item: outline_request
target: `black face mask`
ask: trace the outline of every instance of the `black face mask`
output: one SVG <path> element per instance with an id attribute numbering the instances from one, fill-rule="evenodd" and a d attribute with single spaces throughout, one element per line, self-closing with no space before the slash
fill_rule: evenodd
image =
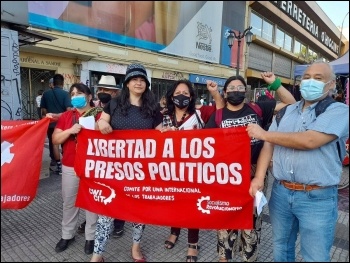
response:
<path id="1" fill-rule="evenodd" d="M 173 97 L 173 101 L 176 106 L 181 109 L 185 108 L 189 105 L 190 101 L 190 97 L 186 96 L 182 94 L 178 95 Z"/>
<path id="2" fill-rule="evenodd" d="M 106 93 L 98 93 L 97 96 L 100 101 L 104 104 L 108 103 L 111 99 L 112 98 L 110 94 Z"/>
<path id="3" fill-rule="evenodd" d="M 231 92 L 227 92 L 227 100 L 231 105 L 236 106 L 242 103 L 244 100 L 246 96 L 245 97 L 245 92 L 233 91 Z"/>

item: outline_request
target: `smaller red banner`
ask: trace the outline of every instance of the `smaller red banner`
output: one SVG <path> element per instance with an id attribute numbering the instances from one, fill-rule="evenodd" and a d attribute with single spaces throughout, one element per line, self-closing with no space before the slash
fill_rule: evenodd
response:
<path id="1" fill-rule="evenodd" d="M 50 119 L 46 118 L 39 121 L 1 121 L 1 209 L 21 209 L 26 207 L 32 202 L 36 195 L 40 174 L 45 139 Z"/>

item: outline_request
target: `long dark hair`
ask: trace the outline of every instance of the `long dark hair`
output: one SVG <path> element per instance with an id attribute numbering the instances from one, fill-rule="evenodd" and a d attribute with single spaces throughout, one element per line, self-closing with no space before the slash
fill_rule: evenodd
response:
<path id="1" fill-rule="evenodd" d="M 182 79 L 175 82 L 174 83 L 172 87 L 168 90 L 166 94 L 167 106 L 168 111 L 164 114 L 170 115 L 174 114 L 175 110 L 175 106 L 172 99 L 174 93 L 179 84 L 185 84 L 188 88 L 190 93 L 191 99 L 187 109 L 187 111 L 190 115 L 191 114 L 195 113 L 195 105 L 196 97 L 192 83 L 192 82 L 186 79 Z"/>
<path id="2" fill-rule="evenodd" d="M 89 87 L 82 83 L 74 83 L 70 88 L 69 93 L 70 95 L 75 87 L 78 91 L 82 92 L 87 95 L 92 95 L 92 93 Z M 93 107 L 95 106 L 92 100 L 92 98 L 89 102 L 89 104 L 92 108 Z"/>
<path id="3" fill-rule="evenodd" d="M 151 90 L 147 86 L 141 97 L 142 102 L 140 111 L 141 111 L 142 116 L 146 118 L 155 116 L 155 115 L 157 111 L 157 102 L 155 96 Z M 124 83 L 123 82 L 123 87 L 121 90 L 120 95 L 111 99 L 116 101 L 116 110 L 121 112 L 123 114 L 122 115 L 126 116 L 129 108 L 131 107 L 130 98 L 130 92 L 128 87 L 127 86 L 128 82 Z"/>

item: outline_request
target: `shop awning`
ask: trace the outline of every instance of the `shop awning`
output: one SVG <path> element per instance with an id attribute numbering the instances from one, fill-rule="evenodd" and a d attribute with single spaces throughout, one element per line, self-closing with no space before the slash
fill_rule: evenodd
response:
<path id="1" fill-rule="evenodd" d="M 15 25 L 10 25 L 10 29 L 18 32 L 18 38 L 19 46 L 28 45 L 34 45 L 39 42 L 42 41 L 52 41 L 58 38 L 54 37 L 53 37 L 34 30 L 28 29 L 26 27 Z"/>

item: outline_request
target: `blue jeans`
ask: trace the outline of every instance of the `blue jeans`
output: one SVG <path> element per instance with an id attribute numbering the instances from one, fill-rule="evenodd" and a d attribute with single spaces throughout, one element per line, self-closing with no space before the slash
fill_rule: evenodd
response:
<path id="1" fill-rule="evenodd" d="M 333 186 L 309 191 L 296 191 L 285 188 L 279 181 L 275 180 L 272 189 L 271 196 L 269 202 L 269 212 L 271 221 L 273 236 L 273 253 L 275 262 L 295 262 L 295 245 L 298 231 L 300 235 L 300 245 L 302 258 L 307 262 L 330 262 L 330 252 L 334 239 L 335 229 L 338 212 L 337 202 L 338 198 L 338 193 L 337 186 Z"/>

